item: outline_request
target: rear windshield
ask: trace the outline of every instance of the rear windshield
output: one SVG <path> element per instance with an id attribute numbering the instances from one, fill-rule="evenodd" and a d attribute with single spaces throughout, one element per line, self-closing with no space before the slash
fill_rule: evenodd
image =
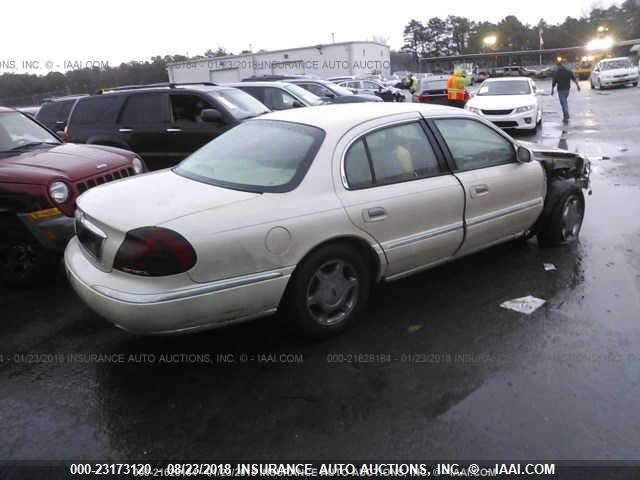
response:
<path id="1" fill-rule="evenodd" d="M 122 96 L 112 96 L 108 95 L 91 97 L 79 100 L 72 112 L 70 123 L 81 125 L 92 124 L 104 124 L 115 123 L 122 101 Z"/>
<path id="2" fill-rule="evenodd" d="M 174 169 L 176 173 L 195 180 L 219 186 L 238 190 L 260 192 L 284 192 L 294 189 L 300 183 L 317 152 L 324 137 L 324 131 L 315 127 L 288 122 L 267 120 L 254 120 L 243 123 L 221 135 L 188 157 Z"/>
<path id="3" fill-rule="evenodd" d="M 447 80 L 422 80 L 421 86 L 423 91 L 424 90 L 443 90 L 447 88 Z"/>
<path id="4" fill-rule="evenodd" d="M 511 81 L 490 81 L 483 84 L 478 91 L 477 95 L 480 96 L 503 95 L 524 95 L 531 94 L 531 90 L 529 82 L 526 80 L 515 80 Z"/>
<path id="5" fill-rule="evenodd" d="M 624 68 L 629 68 L 633 67 L 629 59 L 618 59 L 620 60 L 615 60 L 603 62 L 602 65 L 602 70 L 606 70 Z"/>

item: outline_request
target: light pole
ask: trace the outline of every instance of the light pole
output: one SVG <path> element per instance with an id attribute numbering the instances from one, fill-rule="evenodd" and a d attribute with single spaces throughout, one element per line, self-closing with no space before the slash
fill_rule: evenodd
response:
<path id="1" fill-rule="evenodd" d="M 487 49 L 493 49 L 495 46 L 497 42 L 497 36 L 493 34 L 485 36 L 482 40 L 482 43 L 486 52 Z M 494 67 L 496 66 L 497 62 L 497 58 L 494 58 Z"/>

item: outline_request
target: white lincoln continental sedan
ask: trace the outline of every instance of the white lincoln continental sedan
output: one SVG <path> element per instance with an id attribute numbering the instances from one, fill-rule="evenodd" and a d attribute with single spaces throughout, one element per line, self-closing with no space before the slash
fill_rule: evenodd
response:
<path id="1" fill-rule="evenodd" d="M 458 109 L 420 104 L 364 103 L 304 108 L 269 114 L 243 123 L 204 146 L 175 167 L 91 189 L 77 200 L 76 235 L 67 247 L 65 257 L 67 274 L 76 292 L 95 311 L 124 330 L 142 333 L 173 333 L 215 327 L 280 311 L 284 319 L 304 335 L 323 336 L 338 332 L 354 321 L 365 307 L 374 282 L 396 280 L 418 271 L 518 237 L 536 234 L 540 245 L 561 245 L 577 240 L 586 206 L 582 190 L 589 187 L 589 162 L 577 154 L 519 143 L 481 117 Z"/>

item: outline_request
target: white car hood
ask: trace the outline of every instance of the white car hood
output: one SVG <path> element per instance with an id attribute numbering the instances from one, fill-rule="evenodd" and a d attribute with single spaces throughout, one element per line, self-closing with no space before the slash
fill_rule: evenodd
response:
<path id="1" fill-rule="evenodd" d="M 180 217 L 201 211 L 218 208 L 260 197 L 260 194 L 240 191 L 218 187 L 185 178 L 169 170 L 163 170 L 92 188 L 77 199 L 77 206 L 91 218 L 122 232 L 144 226 L 156 226 Z"/>
<path id="2" fill-rule="evenodd" d="M 521 106 L 536 104 L 536 98 L 532 95 L 491 95 L 483 96 L 475 95 L 467 104 L 468 106 L 482 109 L 497 110 L 514 109 Z"/>

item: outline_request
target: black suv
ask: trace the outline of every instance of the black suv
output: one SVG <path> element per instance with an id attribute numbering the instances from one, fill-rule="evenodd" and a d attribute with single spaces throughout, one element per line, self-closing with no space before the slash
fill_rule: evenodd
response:
<path id="1" fill-rule="evenodd" d="M 237 89 L 204 82 L 179 84 L 169 83 L 120 87 L 103 90 L 93 95 L 78 100 L 71 112 L 64 137 L 69 142 L 115 146 L 133 151 L 141 156 L 150 170 L 156 170 L 172 166 L 214 138 L 243 121 L 270 111 L 266 106 L 248 94 Z"/>
<path id="2" fill-rule="evenodd" d="M 66 126 L 69 115 L 76 102 L 81 98 L 88 96 L 88 94 L 83 94 L 79 95 L 72 95 L 61 97 L 46 99 L 35 116 L 38 121 L 56 133 L 61 134 Z"/>

